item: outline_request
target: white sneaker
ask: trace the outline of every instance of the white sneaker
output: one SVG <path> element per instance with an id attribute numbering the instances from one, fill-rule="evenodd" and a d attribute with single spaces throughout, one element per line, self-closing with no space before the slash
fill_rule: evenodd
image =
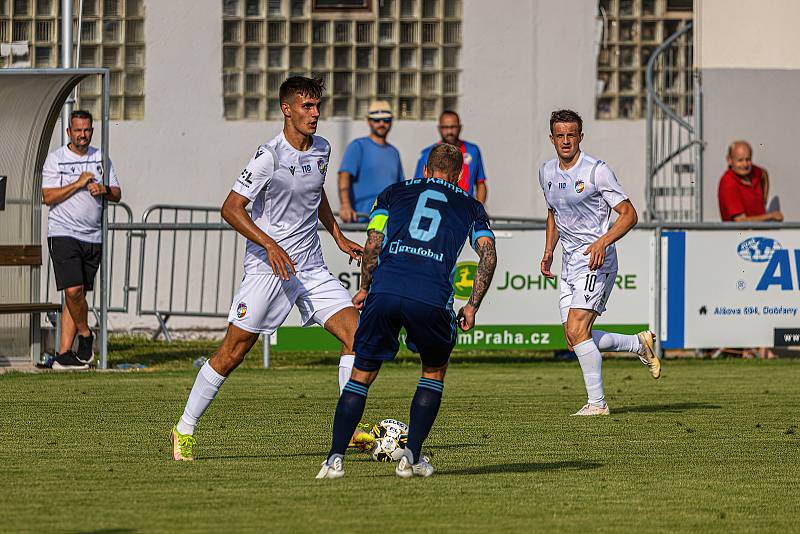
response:
<path id="1" fill-rule="evenodd" d="M 605 407 L 600 407 L 590 404 L 586 404 L 577 412 L 571 415 L 574 416 L 602 416 L 609 415 L 610 411 L 608 405 L 603 406 Z"/>
<path id="2" fill-rule="evenodd" d="M 327 460 L 322 463 L 321 469 L 315 478 L 318 479 L 325 479 L 323 478 L 335 479 L 342 478 L 345 474 L 342 458 L 337 456 L 333 461 L 331 465 L 328 465 Z"/>
<path id="3" fill-rule="evenodd" d="M 397 476 L 403 478 L 410 478 L 414 476 L 427 477 L 431 476 L 434 472 L 433 466 L 427 461 L 427 457 L 422 457 L 418 463 L 412 464 L 409 458 L 410 454 L 408 455 L 404 455 L 400 460 L 395 471 Z"/>
<path id="4" fill-rule="evenodd" d="M 648 331 L 644 331 L 637 334 L 641 344 L 641 347 L 638 353 L 639 358 L 649 369 L 651 376 L 655 379 L 659 379 L 661 372 L 661 363 L 654 350 L 654 345 L 655 333 Z"/>

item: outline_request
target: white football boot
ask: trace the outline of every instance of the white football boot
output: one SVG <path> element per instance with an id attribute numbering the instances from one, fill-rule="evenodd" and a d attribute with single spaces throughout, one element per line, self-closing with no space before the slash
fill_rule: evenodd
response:
<path id="1" fill-rule="evenodd" d="M 414 464 L 411 463 L 411 454 L 409 450 L 401 458 L 396 468 L 395 472 L 398 477 L 405 478 L 410 478 L 414 476 L 427 477 L 431 476 L 434 472 L 434 468 L 428 461 L 427 457 L 423 456 L 418 463 Z"/>
<path id="2" fill-rule="evenodd" d="M 642 363 L 648 367 L 651 375 L 654 379 L 659 379 L 661 372 L 661 363 L 654 350 L 654 343 L 655 333 L 648 331 L 644 331 L 637 334 L 641 344 L 641 348 L 637 354 Z"/>
<path id="3" fill-rule="evenodd" d="M 327 460 L 323 462 L 320 470 L 315 479 L 335 479 L 342 478 L 345 474 L 343 466 L 343 459 L 339 456 L 335 456 L 331 464 L 329 465 Z"/>
<path id="4" fill-rule="evenodd" d="M 606 416 L 610 414 L 609 406 L 600 407 L 590 404 L 586 404 L 577 412 L 571 415 L 574 416 Z"/>

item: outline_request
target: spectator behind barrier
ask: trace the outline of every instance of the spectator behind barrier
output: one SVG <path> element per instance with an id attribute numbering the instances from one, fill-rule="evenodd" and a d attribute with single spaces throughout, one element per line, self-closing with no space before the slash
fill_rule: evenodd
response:
<path id="1" fill-rule="evenodd" d="M 773 202 L 776 206 L 767 212 L 766 206 L 769 190 L 769 177 L 766 170 L 752 163 L 752 148 L 748 142 L 743 140 L 738 140 L 731 143 L 726 157 L 728 168 L 719 181 L 718 197 L 721 220 L 728 222 L 733 221 L 740 222 L 783 221 L 783 215 L 777 207 L 777 199 Z"/>
<path id="2" fill-rule="evenodd" d="M 358 218 L 357 213 L 368 214 L 378 194 L 390 185 L 405 180 L 399 151 L 386 140 L 392 125 L 393 115 L 389 102 L 377 101 L 370 104 L 366 119 L 371 132 L 368 136 L 355 139 L 347 146 L 338 174 L 338 181 L 340 204 L 340 218 L 346 223 L 358 220 L 367 221 L 366 217 Z"/>
<path id="3" fill-rule="evenodd" d="M 481 153 L 477 145 L 459 139 L 462 128 L 459 115 L 455 111 L 447 110 L 441 113 L 439 120 L 438 129 L 441 139 L 440 141 L 423 149 L 414 174 L 414 178 L 424 178 L 423 171 L 432 148 L 443 142 L 458 147 L 461 151 L 463 159 L 462 173 L 458 181 L 458 186 L 483 204 L 485 204 L 487 196 L 486 178 Z"/>
<path id="4" fill-rule="evenodd" d="M 88 326 L 88 305 L 85 293 L 92 291 L 95 277 L 102 258 L 102 239 L 101 222 L 104 198 L 111 202 L 120 202 L 121 191 L 116 173 L 109 159 L 108 186 L 103 184 L 103 156 L 100 150 L 90 146 L 93 134 L 92 115 L 86 111 L 76 110 L 71 113 L 69 125 L 66 132 L 70 140 L 68 144 L 50 153 L 46 159 L 42 172 L 42 187 L 43 201 L 48 207 L 48 243 L 57 289 L 64 292 L 64 304 L 59 351 L 53 364 L 54 370 L 86 370 L 94 357 L 93 348 L 94 337 Z M 77 352 L 71 351 L 76 335 L 78 340 Z"/>
<path id="5" fill-rule="evenodd" d="M 769 190 L 769 177 L 766 170 L 752 163 L 752 147 L 747 141 L 738 140 L 731 143 L 726 157 L 728 168 L 720 180 L 718 194 L 720 213 L 722 221 L 731 222 L 742 222 L 783 221 L 783 215 L 777 208 L 767 211 L 766 206 Z M 775 356 L 771 349 L 764 347 L 754 349 L 761 358 L 774 358 Z M 753 351 L 748 349 L 734 350 L 746 358 L 754 356 Z M 777 198 L 771 204 L 777 205 Z M 721 348 L 717 352 L 726 350 Z"/>

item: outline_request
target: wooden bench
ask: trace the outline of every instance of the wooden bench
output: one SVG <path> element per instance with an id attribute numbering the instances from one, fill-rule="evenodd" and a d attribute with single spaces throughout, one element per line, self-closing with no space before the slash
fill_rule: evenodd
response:
<path id="1" fill-rule="evenodd" d="M 41 345 L 40 313 L 61 312 L 61 304 L 57 303 L 0 303 L 0 315 L 17 314 L 31 314 L 31 351 L 33 359 L 38 359 Z M 18 267 L 22 266 L 33 267 L 40 267 L 42 263 L 42 253 L 40 245 L 0 245 L 0 267 Z"/>
<path id="2" fill-rule="evenodd" d="M 58 303 L 2 303 L 0 306 L 0 315 L 7 314 L 37 313 L 60 312 L 62 306 Z"/>

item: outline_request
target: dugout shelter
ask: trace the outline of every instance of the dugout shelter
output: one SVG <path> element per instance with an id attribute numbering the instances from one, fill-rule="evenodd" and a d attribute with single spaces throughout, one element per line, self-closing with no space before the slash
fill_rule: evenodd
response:
<path id="1" fill-rule="evenodd" d="M 3 127 L 0 131 L 0 176 L 5 177 L 5 207 L 0 213 L 0 366 L 23 366 L 38 362 L 41 352 L 41 313 L 60 310 L 60 302 L 41 302 L 42 248 L 43 244 L 41 174 L 52 136 L 65 102 L 77 84 L 86 77 L 98 76 L 102 77 L 102 103 L 100 123 L 104 171 L 108 168 L 109 69 L 71 69 L 0 69 L 0 115 Z M 100 333 L 100 367 L 106 365 L 107 311 L 107 210 L 103 199 L 103 258 L 100 271 L 101 310 Z M 107 182 L 109 172 L 103 172 L 103 181 Z"/>

